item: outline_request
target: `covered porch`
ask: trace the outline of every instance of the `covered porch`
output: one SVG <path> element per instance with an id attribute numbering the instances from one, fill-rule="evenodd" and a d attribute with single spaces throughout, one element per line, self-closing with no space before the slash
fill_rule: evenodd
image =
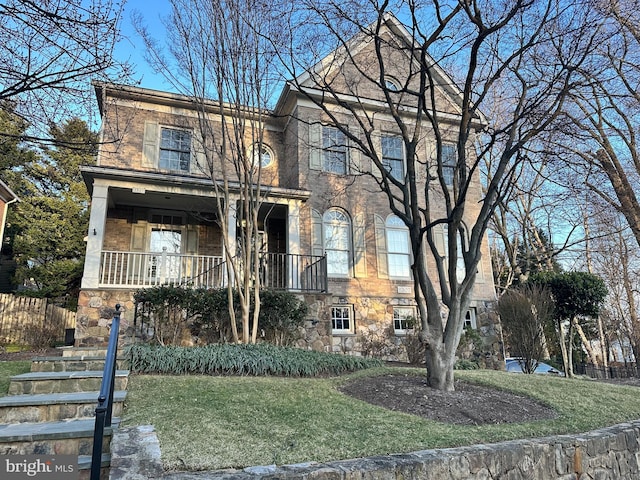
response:
<path id="1" fill-rule="evenodd" d="M 229 199 L 229 218 L 219 218 L 213 186 L 210 179 L 164 175 L 147 172 L 124 172 L 98 167 L 86 167 L 83 173 L 93 195 L 82 289 L 118 288 L 135 289 L 167 284 L 185 285 L 217 289 L 234 283 L 232 263 L 239 261 L 235 254 L 241 225 L 236 215 L 238 202 L 237 196 L 231 195 Z M 326 258 L 306 254 L 300 250 L 300 207 L 310 193 L 305 191 L 271 188 L 259 209 L 259 256 L 260 270 L 254 283 L 262 288 L 284 289 L 294 291 L 327 292 Z M 225 248 L 232 254 L 225 256 Z"/>

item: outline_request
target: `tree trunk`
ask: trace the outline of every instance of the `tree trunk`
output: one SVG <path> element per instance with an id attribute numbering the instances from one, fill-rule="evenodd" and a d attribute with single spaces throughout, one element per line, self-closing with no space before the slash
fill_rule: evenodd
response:
<path id="1" fill-rule="evenodd" d="M 576 317 L 572 318 L 572 324 L 578 333 L 581 340 L 583 346 L 587 353 L 590 362 L 596 367 L 599 363 L 593 349 Z"/>
<path id="2" fill-rule="evenodd" d="M 444 343 L 440 343 L 438 348 L 434 348 L 434 344 L 427 344 L 426 349 L 426 358 L 427 382 L 430 387 L 438 390 L 449 391 L 454 391 L 454 382 L 453 365 L 455 362 L 455 351 L 451 352 L 444 348 Z"/>
<path id="3" fill-rule="evenodd" d="M 559 320 L 557 325 L 560 345 L 563 362 L 564 371 L 567 376 L 569 376 L 569 358 L 565 338 L 564 328 L 562 320 Z"/>

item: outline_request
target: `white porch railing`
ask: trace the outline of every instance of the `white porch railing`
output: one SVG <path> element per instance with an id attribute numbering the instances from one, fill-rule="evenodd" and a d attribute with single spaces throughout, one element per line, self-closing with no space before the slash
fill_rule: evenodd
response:
<path id="1" fill-rule="evenodd" d="M 112 251 L 103 251 L 101 255 L 101 263 L 99 281 L 99 286 L 140 288 L 159 285 L 173 284 L 209 288 L 220 288 L 227 285 L 227 265 L 222 256 L 210 256 L 190 255 L 164 252 L 160 253 L 147 253 Z M 277 253 L 263 253 L 260 262 L 260 287 L 298 291 L 306 291 L 327 292 L 327 276 L 326 257 Z"/>
<path id="2" fill-rule="evenodd" d="M 113 251 L 102 251 L 101 258 L 100 286 L 108 286 L 145 287 L 172 283 L 177 284 L 188 284 L 196 287 L 219 288 L 225 285 L 226 279 L 225 267 L 223 257 L 179 254 L 165 252 L 159 253 L 148 253 Z"/>

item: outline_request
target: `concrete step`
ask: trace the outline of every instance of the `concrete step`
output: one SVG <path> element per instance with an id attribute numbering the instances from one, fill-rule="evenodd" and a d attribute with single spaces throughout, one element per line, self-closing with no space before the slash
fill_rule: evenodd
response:
<path id="1" fill-rule="evenodd" d="M 80 455 L 78 459 L 78 467 L 79 473 L 78 480 L 89 480 L 91 471 L 91 455 Z M 100 480 L 109 480 L 109 468 L 111 461 L 111 454 L 102 454 L 101 465 Z"/>
<path id="2" fill-rule="evenodd" d="M 92 451 L 95 420 L 91 419 L 74 420 L 57 422 L 30 423 L 10 424 L 0 425 L 0 455 L 27 455 L 31 454 L 50 455 L 60 454 L 73 455 L 91 455 Z M 103 442 L 103 453 L 109 453 L 112 428 L 105 428 L 105 436 Z M 117 426 L 120 420 L 114 417 L 113 426 Z"/>
<path id="3" fill-rule="evenodd" d="M 0 398 L 0 424 L 5 423 L 48 422 L 74 419 L 93 418 L 98 401 L 99 391 L 87 392 L 61 393 L 28 395 L 12 395 Z M 114 391 L 113 417 L 122 415 L 123 402 L 126 396 L 126 391 Z"/>
<path id="4" fill-rule="evenodd" d="M 75 371 L 104 370 L 104 365 L 105 361 L 104 357 L 66 356 L 68 357 L 36 357 L 32 359 L 31 368 L 31 372 L 66 372 Z M 116 369 L 124 369 L 127 363 L 122 357 L 116 361 Z"/>
<path id="5" fill-rule="evenodd" d="M 73 357 L 77 356 L 86 357 L 100 357 L 104 358 L 106 355 L 107 347 L 62 347 L 62 357 L 72 356 Z"/>
<path id="6" fill-rule="evenodd" d="M 80 372 L 34 372 L 13 376 L 10 383 L 9 390 L 9 395 L 43 394 L 58 393 L 92 391 L 99 391 L 100 389 L 103 371 L 82 371 Z M 120 390 L 126 390 L 129 370 L 116 370 L 115 391 Z"/>

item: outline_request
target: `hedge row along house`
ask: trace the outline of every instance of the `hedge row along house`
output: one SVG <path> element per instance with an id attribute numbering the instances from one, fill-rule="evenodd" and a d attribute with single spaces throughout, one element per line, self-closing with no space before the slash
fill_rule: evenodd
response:
<path id="1" fill-rule="evenodd" d="M 325 95 L 315 79 L 332 77 L 333 89 L 344 85 L 345 101 L 356 102 L 371 110 L 376 125 L 376 141 L 384 166 L 398 180 L 405 177 L 405 151 L 391 116 L 384 111 L 382 94 L 350 62 L 357 60 L 334 52 L 314 68 L 284 86 L 274 109 L 260 113 L 260 137 L 242 138 L 259 172 L 260 201 L 257 222 L 260 287 L 285 289 L 302 296 L 311 308 L 300 347 L 359 354 L 363 337 L 382 336 L 397 346 L 416 316 L 411 266 L 413 261 L 407 227 L 390 211 L 388 198 L 379 189 L 380 170 L 335 124 L 336 118 L 347 127 L 352 119 L 336 104 L 334 119 L 317 106 L 318 99 L 335 104 L 333 96 Z M 227 182 L 226 210 L 216 208 L 215 167 L 209 157 L 220 151 L 217 133 L 222 128 L 224 107 L 214 101 L 196 102 L 182 95 L 121 85 L 95 84 L 102 118 L 102 142 L 96 166 L 82 168 L 92 200 L 85 269 L 79 303 L 77 341 L 80 345 L 104 342 L 112 308 L 118 302 L 124 306 L 123 321 L 133 324 L 133 292 L 140 288 L 167 283 L 217 288 L 228 284 L 226 249 L 235 259 L 245 221 L 240 199 L 247 194 L 243 182 Z M 470 308 L 466 313 L 466 323 L 484 336 L 488 353 L 501 350 L 491 314 L 495 296 L 488 244 L 485 238 Z M 442 119 L 454 126 L 459 114 L 459 92 L 445 72 L 434 65 L 432 74 L 440 81 L 434 97 Z M 391 89 L 405 81 L 410 54 L 398 49 L 397 71 L 388 71 L 387 87 Z M 427 166 L 434 153 L 434 136 L 426 126 L 416 152 Z M 472 217 L 483 195 L 477 174 L 464 214 Z M 402 41 L 411 37 L 393 17 L 388 19 L 387 34 Z M 436 236 L 442 255 L 446 255 L 446 225 L 437 225 Z M 456 144 L 444 144 L 444 162 L 455 162 Z M 359 58 L 370 55 L 371 42 L 362 41 L 357 50 Z M 249 108 L 244 111 L 230 109 L 225 115 L 247 115 L 247 122 L 256 113 Z M 453 164 L 445 163 L 445 178 L 453 179 Z M 417 182 L 428 182 L 427 167 L 417 177 Z"/>

